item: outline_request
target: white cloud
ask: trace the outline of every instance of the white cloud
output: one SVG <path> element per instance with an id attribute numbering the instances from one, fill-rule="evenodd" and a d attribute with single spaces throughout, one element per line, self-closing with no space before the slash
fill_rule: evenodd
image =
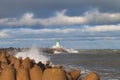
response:
<path id="1" fill-rule="evenodd" d="M 104 25 L 92 27 L 88 26 L 85 26 L 85 29 L 81 30 L 84 32 L 102 32 L 115 31 L 120 31 L 120 24 L 118 25 Z"/>
<path id="2" fill-rule="evenodd" d="M 118 31 L 116 32 L 120 31 L 120 24 L 118 25 L 108 25 L 94 26 L 85 26 L 82 28 L 71 28 L 59 29 L 61 28 L 53 29 L 46 28 L 42 29 L 34 29 L 24 28 L 18 29 L 20 28 L 16 29 L 6 29 L 0 30 L 0 38 L 4 38 L 17 37 L 24 35 L 24 36 L 34 34 L 34 35 L 45 34 L 54 34 L 52 33 L 57 34 L 68 34 L 69 35 L 74 34 L 72 35 L 78 34 L 78 35 L 83 34 L 87 34 L 91 35 L 88 33 L 93 33 L 94 34 L 102 32 L 105 32 L 109 34 L 110 36 L 111 34 L 111 32 L 115 32 Z M 118 34 L 117 32 L 116 34 Z"/>
<path id="3" fill-rule="evenodd" d="M 31 40 L 38 41 L 51 40 L 56 40 L 56 38 L 15 38 L 14 40 L 17 41 L 26 41 Z M 57 39 L 61 40 L 65 38 L 57 38 Z M 68 37 L 68 39 L 69 39 L 69 38 Z M 71 39 L 71 38 L 70 37 L 70 39 Z"/>
<path id="4" fill-rule="evenodd" d="M 0 38 L 9 38 L 10 37 L 8 33 L 7 35 L 8 30 L 1 30 L 0 33 Z"/>
<path id="5" fill-rule="evenodd" d="M 37 23 L 36 19 L 32 18 L 34 17 L 34 14 L 32 13 L 27 13 L 23 15 L 20 19 L 14 18 L 9 19 L 5 22 L 7 23 L 4 23 L 5 25 L 16 26 L 28 25 L 29 26 L 36 25 Z"/>
<path id="6" fill-rule="evenodd" d="M 40 21 L 42 25 L 46 26 L 59 25 L 71 25 L 78 24 L 82 24 L 86 23 L 86 19 L 84 17 L 80 16 L 75 16 L 71 17 L 66 15 L 65 14 L 66 11 L 64 10 L 61 12 L 57 12 L 56 16 L 50 18 L 44 19 L 43 19 Z"/>
<path id="7" fill-rule="evenodd" d="M 40 34 L 53 33 L 57 33 L 64 34 L 72 32 L 75 32 L 77 30 L 73 28 L 61 29 L 46 29 L 48 28 L 44 29 L 30 29 L 26 28 L 28 29 L 21 28 L 23 29 L 18 29 L 10 32 L 15 33 L 28 34 Z"/>
<path id="8" fill-rule="evenodd" d="M 26 29 L 22 28 L 20 29 L 6 29 L 0 30 L 0 38 L 5 38 L 18 37 L 21 35 L 25 35 L 23 36 L 27 35 L 36 34 L 34 35 L 41 34 L 45 34 L 54 33 L 57 34 L 55 33 L 62 34 L 66 34 L 71 32 L 75 32 L 77 30 L 72 28 L 62 29 L 46 29 L 48 28 L 44 29 L 34 29 L 24 28 Z"/>
<path id="9" fill-rule="evenodd" d="M 33 13 L 28 13 L 24 14 L 21 18 L 8 18 L 0 19 L 0 25 L 4 25 L 15 26 L 21 26 L 25 25 L 29 26 L 36 25 L 51 26 L 59 26 L 68 25 L 83 24 L 105 24 L 116 23 L 120 23 L 120 13 L 107 13 L 99 12 L 99 10 L 97 9 L 93 10 L 91 10 L 84 13 L 83 15 L 79 16 L 68 16 L 65 14 L 66 10 L 64 10 L 61 12 L 57 12 L 56 15 L 48 18 L 35 18 Z"/>
<path id="10" fill-rule="evenodd" d="M 84 13 L 84 18 L 86 18 L 88 24 L 89 23 L 102 24 L 107 24 L 116 22 L 120 23 L 120 13 L 103 13 L 98 11 L 100 10 L 97 9 L 93 9 L 95 10 L 91 10 Z"/>

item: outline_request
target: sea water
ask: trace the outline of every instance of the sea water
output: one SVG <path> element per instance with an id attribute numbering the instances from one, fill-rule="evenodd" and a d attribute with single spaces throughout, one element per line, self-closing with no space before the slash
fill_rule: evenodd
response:
<path id="1" fill-rule="evenodd" d="M 104 52 L 103 50 L 101 54 L 101 52 L 97 52 L 91 53 L 90 52 L 89 50 L 88 52 L 88 53 L 86 53 L 82 52 L 84 53 L 72 54 L 57 54 L 53 55 L 55 54 L 47 55 L 48 56 L 49 56 L 53 64 L 62 64 L 65 68 L 69 69 L 73 69 L 76 68 L 80 70 L 82 71 L 80 72 L 84 75 L 83 76 L 87 74 L 88 72 L 93 71 L 94 71 L 100 76 L 101 80 L 120 80 L 120 54 L 112 53 L 104 53 Z M 87 54 L 89 53 L 90 53 L 91 54 Z"/>
<path id="2" fill-rule="evenodd" d="M 53 65 L 61 64 L 65 69 L 69 71 L 69 70 L 74 69 L 79 69 L 81 72 L 83 78 L 87 73 L 89 73 L 90 71 L 94 71 L 100 76 L 101 80 L 120 80 L 120 54 L 118 50 L 117 52 L 113 50 L 108 51 L 110 50 L 96 50 L 98 51 L 94 50 L 83 50 L 81 51 L 80 49 L 79 53 L 74 53 L 68 54 L 70 53 L 62 54 L 49 54 L 47 53 L 45 54 L 39 51 L 40 50 L 36 48 L 32 48 L 27 51 L 20 52 L 16 53 L 15 57 L 21 57 L 25 58 L 26 57 L 30 57 L 32 59 L 36 60 L 37 62 L 42 61 L 44 63 L 49 60 L 50 61 L 52 62 L 52 66 Z"/>

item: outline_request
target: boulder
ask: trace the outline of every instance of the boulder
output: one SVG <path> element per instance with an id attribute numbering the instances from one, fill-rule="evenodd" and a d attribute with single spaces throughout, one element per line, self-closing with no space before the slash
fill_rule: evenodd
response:
<path id="1" fill-rule="evenodd" d="M 46 67 L 42 62 L 38 62 L 37 65 L 40 66 L 43 71 L 44 71 Z"/>
<path id="2" fill-rule="evenodd" d="M 0 65 L 0 74 L 2 71 L 2 69 Z"/>
<path id="3" fill-rule="evenodd" d="M 6 58 L 4 57 L 5 58 L 1 58 L 1 62 L 9 64 L 8 63 L 8 62 Z"/>
<path id="4" fill-rule="evenodd" d="M 45 70 L 43 74 L 42 79 L 43 80 L 67 80 L 66 77 L 65 71 L 63 69 L 53 68 L 49 68 L 45 69 Z"/>
<path id="5" fill-rule="evenodd" d="M 8 63 L 7 59 L 6 58 L 6 53 L 2 52 L 0 56 L 0 62 Z"/>
<path id="6" fill-rule="evenodd" d="M 15 69 L 13 67 L 9 65 L 10 66 L 8 66 L 4 69 L 2 71 L 0 76 L 0 80 L 15 80 Z"/>
<path id="7" fill-rule="evenodd" d="M 1 50 L 0 53 L 0 57 L 6 57 L 7 52 L 5 50 Z"/>
<path id="8" fill-rule="evenodd" d="M 43 73 L 41 68 L 39 66 L 35 65 L 34 66 L 34 67 L 30 69 L 29 73 L 30 71 L 30 79 L 33 80 L 42 80 L 42 73 Z"/>
<path id="9" fill-rule="evenodd" d="M 1 64 L 1 68 L 4 69 L 9 66 L 8 65 L 6 62 L 2 62 Z"/>
<path id="10" fill-rule="evenodd" d="M 13 65 L 15 62 L 17 58 L 16 58 L 12 55 L 10 55 L 8 59 L 10 63 L 10 65 Z"/>
<path id="11" fill-rule="evenodd" d="M 82 79 L 83 80 L 100 80 L 100 77 L 94 72 L 90 72 L 87 76 Z"/>
<path id="12" fill-rule="evenodd" d="M 9 55 L 9 57 L 8 58 L 11 63 L 12 59 L 16 59 L 15 58 L 13 55 Z"/>
<path id="13" fill-rule="evenodd" d="M 22 66 L 27 69 L 30 69 L 31 67 L 31 61 L 29 57 L 25 58 L 22 62 Z"/>
<path id="14" fill-rule="evenodd" d="M 46 61 L 46 65 L 45 63 L 47 69 L 48 68 L 50 67 L 50 61 Z"/>
<path id="15" fill-rule="evenodd" d="M 73 80 L 71 75 L 69 74 L 71 73 L 66 73 L 66 76 L 67 80 Z"/>
<path id="16" fill-rule="evenodd" d="M 75 69 L 71 71 L 70 74 L 71 75 L 73 80 L 77 80 L 80 76 L 80 71 Z"/>
<path id="17" fill-rule="evenodd" d="M 25 67 L 20 67 L 17 71 L 16 80 L 30 80 L 30 78 L 28 69 L 24 68 Z"/>
<path id="18" fill-rule="evenodd" d="M 62 68 L 62 65 L 59 64 L 54 67 L 56 68 Z"/>
<path id="19" fill-rule="evenodd" d="M 21 65 L 21 61 L 18 59 L 17 58 L 14 64 L 14 68 L 17 70 Z"/>
<path id="20" fill-rule="evenodd" d="M 10 61 L 10 65 L 14 66 L 14 67 L 16 70 L 21 66 L 22 60 L 16 58 L 12 56 L 11 55 L 9 59 Z"/>

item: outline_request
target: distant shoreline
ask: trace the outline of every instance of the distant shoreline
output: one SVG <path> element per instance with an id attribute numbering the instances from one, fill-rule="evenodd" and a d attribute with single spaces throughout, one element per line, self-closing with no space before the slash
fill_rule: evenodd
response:
<path id="1" fill-rule="evenodd" d="M 111 54 L 116 53 L 116 54 L 120 54 L 120 49 L 75 49 L 79 51 L 79 53 L 84 54 L 97 54 L 98 53 L 103 54 L 107 54 L 107 53 Z M 30 48 L 17 48 L 13 47 L 9 47 L 7 48 L 0 48 L 0 50 L 3 50 L 15 53 L 15 52 L 19 52 L 26 51 L 32 48 L 28 47 Z M 41 51 L 46 52 L 46 49 L 47 51 L 51 49 L 52 48 L 38 48 L 37 46 L 37 48 L 41 53 Z"/>

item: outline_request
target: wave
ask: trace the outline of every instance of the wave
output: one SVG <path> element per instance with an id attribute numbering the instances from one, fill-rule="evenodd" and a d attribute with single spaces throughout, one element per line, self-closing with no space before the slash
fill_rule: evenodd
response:
<path id="1" fill-rule="evenodd" d="M 35 47 L 33 47 L 29 49 L 26 51 L 18 52 L 14 55 L 18 58 L 18 57 L 22 57 L 24 60 L 26 57 L 30 57 L 30 59 L 34 59 L 36 62 L 40 62 L 41 60 L 42 63 L 46 63 L 46 61 L 50 61 L 49 57 L 46 56 L 42 54 L 43 53 L 38 51 L 40 50 Z"/>

